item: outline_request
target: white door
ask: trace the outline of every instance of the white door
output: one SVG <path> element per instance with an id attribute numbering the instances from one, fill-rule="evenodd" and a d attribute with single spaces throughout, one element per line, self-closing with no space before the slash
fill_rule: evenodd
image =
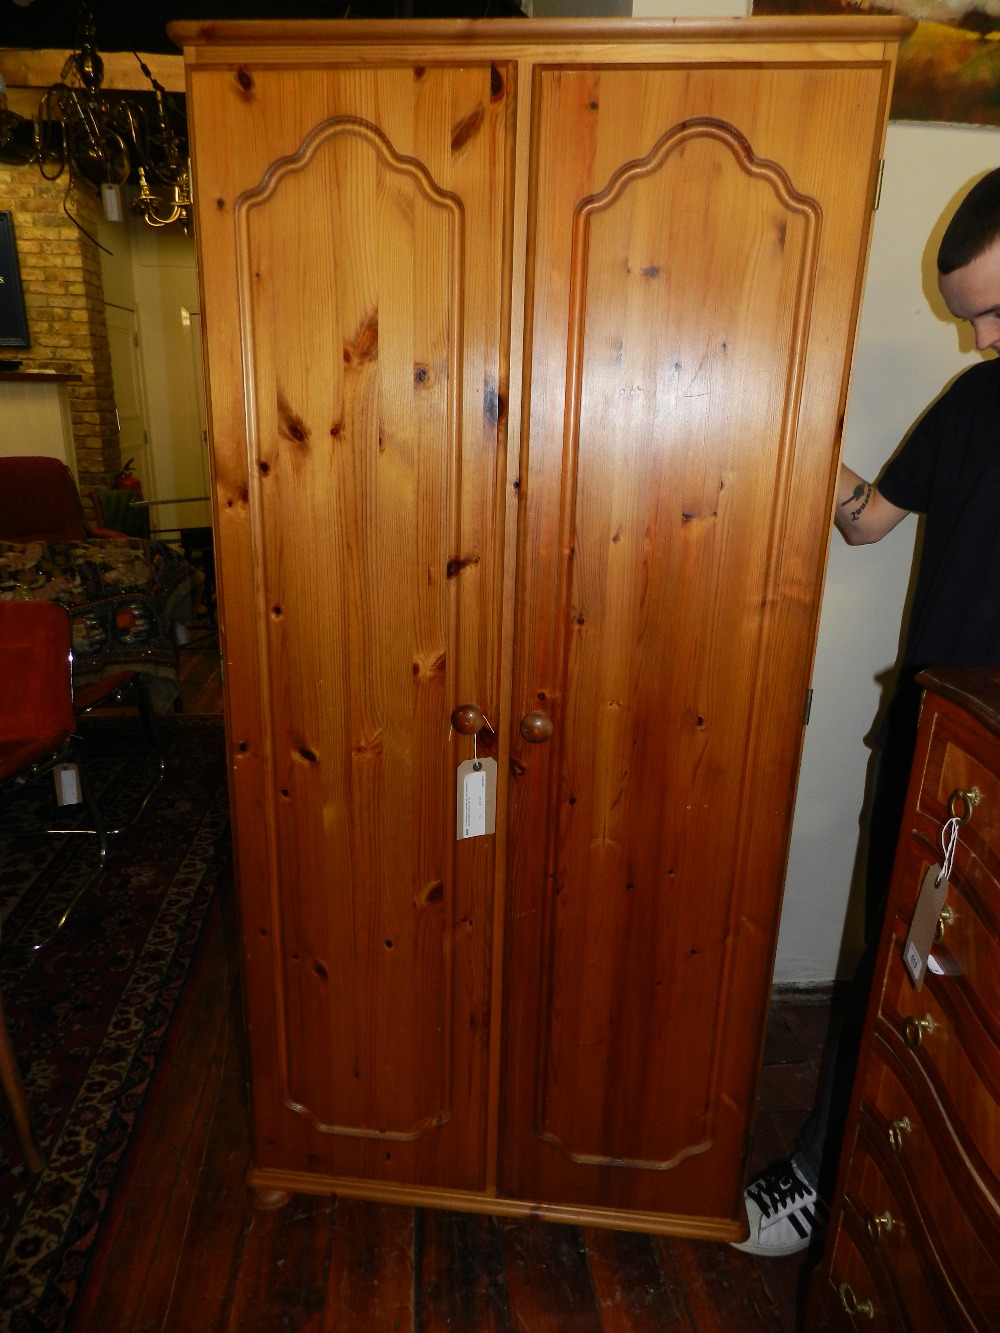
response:
<path id="1" fill-rule="evenodd" d="M 200 311 L 181 309 L 182 326 L 188 336 L 189 366 L 192 388 L 192 399 L 197 413 L 197 430 L 187 433 L 186 472 L 189 488 L 185 493 L 194 496 L 209 496 L 210 478 L 204 372 L 202 346 L 202 324 Z M 185 527 L 212 525 L 210 504 L 207 499 L 199 503 L 189 503 L 178 507 L 178 522 Z"/>
<path id="2" fill-rule="evenodd" d="M 142 378 L 138 325 L 134 309 L 108 303 L 105 307 L 110 349 L 115 402 L 118 419 L 122 462 L 132 459 L 135 473 L 142 480 L 145 499 L 155 498 L 154 480 L 148 458 L 148 436 Z"/>

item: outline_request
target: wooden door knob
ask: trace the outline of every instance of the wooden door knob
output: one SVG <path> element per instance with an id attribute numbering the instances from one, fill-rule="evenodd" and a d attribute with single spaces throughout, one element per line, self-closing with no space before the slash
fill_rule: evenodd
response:
<path id="1" fill-rule="evenodd" d="M 523 717 L 519 725 L 519 731 L 524 740 L 530 743 L 535 744 L 548 741 L 553 733 L 553 723 L 551 717 L 542 711 L 534 710 Z"/>
<path id="2" fill-rule="evenodd" d="M 451 723 L 454 729 L 462 734 L 469 735 L 478 734 L 486 724 L 485 717 L 481 708 L 473 704 L 464 704 L 455 708 L 451 715 Z"/>

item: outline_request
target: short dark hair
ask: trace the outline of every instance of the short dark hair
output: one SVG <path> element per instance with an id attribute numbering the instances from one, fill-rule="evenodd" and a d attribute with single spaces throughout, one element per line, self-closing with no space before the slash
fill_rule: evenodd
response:
<path id="1" fill-rule="evenodd" d="M 978 181 L 969 191 L 959 205 L 944 233 L 938 250 L 937 265 L 940 274 L 946 275 L 966 266 L 981 255 L 1000 239 L 1000 168 L 996 168 Z"/>

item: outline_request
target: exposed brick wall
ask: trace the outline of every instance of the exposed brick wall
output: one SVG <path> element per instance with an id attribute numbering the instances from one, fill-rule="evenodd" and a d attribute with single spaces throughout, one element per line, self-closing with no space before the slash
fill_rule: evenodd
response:
<path id="1" fill-rule="evenodd" d="M 31 345 L 29 349 L 5 349 L 23 361 L 23 368 L 53 371 L 81 377 L 68 387 L 76 457 L 81 493 L 107 485 L 121 464 L 98 245 L 65 214 L 64 203 L 91 236 L 95 235 L 100 206 L 97 198 L 76 190 L 67 202 L 65 178 L 47 183 L 36 168 L 0 166 L 0 208 L 12 210 Z"/>

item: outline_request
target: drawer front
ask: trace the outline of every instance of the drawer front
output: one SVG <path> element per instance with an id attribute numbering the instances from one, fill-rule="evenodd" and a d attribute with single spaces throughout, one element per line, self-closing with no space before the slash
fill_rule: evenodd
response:
<path id="1" fill-rule="evenodd" d="M 872 1256 L 865 1242 L 864 1221 L 850 1201 L 845 1200 L 835 1237 L 827 1252 L 830 1256 L 828 1287 L 825 1304 L 830 1326 L 838 1330 L 859 1329 L 870 1330 L 874 1333 L 893 1333 L 908 1327 L 897 1304 L 890 1279 L 879 1261 L 879 1256 Z"/>
<path id="2" fill-rule="evenodd" d="M 910 1053 L 888 1032 L 875 1038 L 866 1076 L 864 1101 L 845 1191 L 864 1224 L 866 1253 L 870 1261 L 884 1264 L 900 1303 L 913 1317 L 926 1305 L 938 1311 L 940 1329 L 993 1330 L 1000 1328 L 1000 1253 L 997 1246 L 998 1216 L 993 1202 L 983 1190 L 948 1127 L 931 1092 L 913 1071 Z"/>
<path id="3" fill-rule="evenodd" d="M 1000 748 L 996 723 L 1000 693 L 989 694 L 990 711 L 965 705 L 967 684 L 945 682 L 927 695 L 892 890 L 893 908 L 872 1001 L 878 1009 L 862 1061 L 846 1161 L 822 1277 L 827 1309 L 833 1309 L 841 1283 L 848 1283 L 850 1315 L 839 1306 L 832 1327 L 901 1329 L 909 1333 L 996 1333 L 1000 1328 Z M 918 992 L 903 964 L 902 951 L 926 869 L 945 860 L 942 839 L 950 814 L 968 818 L 959 828 L 945 911 L 931 954 L 933 964 Z"/>
<path id="4" fill-rule="evenodd" d="M 948 894 L 953 917 L 933 955 L 943 974 L 933 976 L 929 969 L 923 987 L 917 991 L 901 959 L 908 923 L 901 919 L 896 922 L 892 952 L 886 969 L 879 1027 L 917 1083 L 927 1088 L 939 1108 L 939 1116 L 999 1211 L 1000 1207 L 1000 1036 L 995 1015 L 982 1006 L 979 991 L 963 967 L 972 961 L 981 972 L 993 969 L 1000 975 L 1000 946 L 990 938 L 959 885 Z"/>
<path id="5" fill-rule="evenodd" d="M 933 856 L 939 860 L 939 833 L 950 813 L 969 817 L 960 829 L 958 865 L 970 865 L 969 876 L 975 884 L 994 935 L 1000 925 L 1000 765 L 997 738 L 964 728 L 952 717 L 939 713 L 933 719 L 928 751 L 922 775 L 914 828 L 929 839 L 934 849 Z M 977 802 L 967 802 L 963 796 L 971 791 Z"/>

